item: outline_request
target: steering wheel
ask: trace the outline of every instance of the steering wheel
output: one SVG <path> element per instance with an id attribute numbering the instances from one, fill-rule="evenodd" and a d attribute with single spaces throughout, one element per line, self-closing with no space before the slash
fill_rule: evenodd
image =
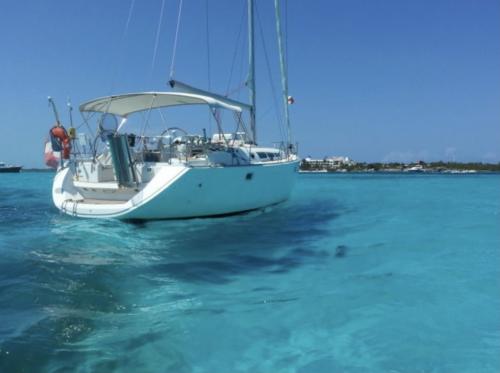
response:
<path id="1" fill-rule="evenodd" d="M 187 138 L 188 134 L 185 130 L 178 127 L 170 127 L 162 132 L 160 136 L 160 141 L 163 146 L 163 141 L 164 139 L 168 139 L 168 145 L 172 145 L 171 144 L 176 142 L 181 143 L 186 141 L 186 136 Z"/>

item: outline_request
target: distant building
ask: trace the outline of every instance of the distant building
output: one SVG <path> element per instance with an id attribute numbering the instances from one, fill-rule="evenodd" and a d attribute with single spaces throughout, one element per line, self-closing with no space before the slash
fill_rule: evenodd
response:
<path id="1" fill-rule="evenodd" d="M 352 166 L 356 164 L 356 163 L 348 157 L 340 156 L 332 156 L 330 157 L 326 157 L 322 159 L 314 159 L 310 157 L 303 158 L 303 164 L 310 168 L 317 169 L 334 169 L 346 166 Z"/>

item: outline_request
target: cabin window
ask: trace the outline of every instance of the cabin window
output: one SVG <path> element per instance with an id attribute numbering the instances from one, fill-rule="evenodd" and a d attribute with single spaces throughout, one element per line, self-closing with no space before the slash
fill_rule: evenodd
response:
<path id="1" fill-rule="evenodd" d="M 259 152 L 257 153 L 260 159 L 262 160 L 267 159 L 267 153 L 261 152 Z"/>

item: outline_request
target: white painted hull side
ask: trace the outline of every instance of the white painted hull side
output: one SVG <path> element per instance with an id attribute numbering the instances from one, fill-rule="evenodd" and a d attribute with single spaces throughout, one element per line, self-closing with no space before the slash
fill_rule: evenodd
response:
<path id="1" fill-rule="evenodd" d="M 287 200 L 294 184 L 298 168 L 298 161 L 289 161 L 255 165 L 228 167 L 200 167 L 168 166 L 163 168 L 144 188 L 128 201 L 120 203 L 89 203 L 80 197 L 72 182 L 73 176 L 69 169 L 59 171 L 54 181 L 53 192 L 54 203 L 61 211 L 74 216 L 94 218 L 143 219 L 167 219 L 212 216 L 236 213 L 261 208 Z"/>

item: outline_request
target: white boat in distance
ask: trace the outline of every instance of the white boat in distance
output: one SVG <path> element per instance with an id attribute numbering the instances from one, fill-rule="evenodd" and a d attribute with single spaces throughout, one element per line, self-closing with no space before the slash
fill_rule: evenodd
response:
<path id="1" fill-rule="evenodd" d="M 7 164 L 3 162 L 0 162 L 0 173 L 18 173 L 21 171 L 22 167 L 23 166 L 19 166 Z"/>
<path id="2" fill-rule="evenodd" d="M 60 161 L 53 185 L 52 195 L 55 206 L 64 213 L 74 216 L 92 218 L 115 218 L 129 220 L 185 218 L 224 215 L 253 210 L 280 203 L 289 198 L 299 167 L 299 160 L 292 144 L 288 125 L 287 139 L 274 147 L 257 146 L 255 124 L 253 0 L 248 0 L 249 20 L 249 77 L 246 83 L 250 90 L 250 105 L 215 94 L 203 91 L 172 80 L 171 86 L 182 91 L 168 92 L 144 92 L 110 96 L 91 100 L 79 106 L 86 123 L 97 116 L 97 132 L 92 140 L 76 132 L 72 125 L 68 132 L 62 127 L 54 102 L 50 99 L 56 118 L 56 124 L 50 131 L 51 139 L 46 156 L 54 164 L 54 154 L 50 151 L 60 152 Z M 205 129 L 199 134 L 190 134 L 180 127 L 165 127 L 156 135 L 135 134 L 125 131 L 129 118 L 138 113 L 147 122 L 152 111 L 165 109 L 176 107 L 189 107 L 203 105 L 209 108 L 217 127 L 213 134 L 207 134 Z M 291 101 L 288 96 L 284 58 L 281 48 L 281 33 L 279 19 L 279 2 L 275 0 L 286 123 L 289 124 L 287 101 Z M 236 129 L 230 133 L 222 129 L 221 111 L 231 111 Z M 250 128 L 245 125 L 245 112 L 249 118 Z"/>

